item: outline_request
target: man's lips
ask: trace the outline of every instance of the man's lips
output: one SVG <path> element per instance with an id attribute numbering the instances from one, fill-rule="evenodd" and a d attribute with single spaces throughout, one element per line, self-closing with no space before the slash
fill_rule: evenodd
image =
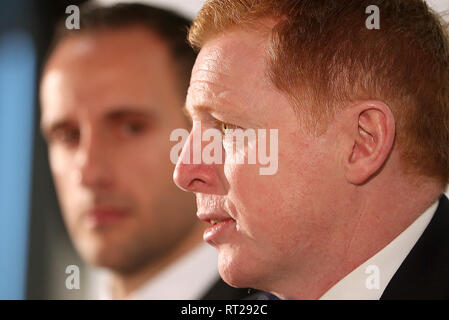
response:
<path id="1" fill-rule="evenodd" d="M 129 211 L 124 208 L 111 207 L 105 206 L 98 206 L 90 209 L 86 211 L 85 217 L 90 227 L 101 227 L 115 224 L 121 221 L 125 218 L 129 216 Z"/>
<path id="2" fill-rule="evenodd" d="M 234 220 L 232 217 L 225 212 L 221 211 L 216 211 L 212 212 L 197 212 L 197 217 L 201 220 L 208 223 L 217 223 L 226 220 L 230 219 Z"/>
<path id="3" fill-rule="evenodd" d="M 206 229 L 203 235 L 203 240 L 215 246 L 226 241 L 226 236 L 229 232 L 235 228 L 236 221 L 228 215 L 223 213 L 202 213 L 198 212 L 197 215 L 199 219 L 212 225 Z"/>

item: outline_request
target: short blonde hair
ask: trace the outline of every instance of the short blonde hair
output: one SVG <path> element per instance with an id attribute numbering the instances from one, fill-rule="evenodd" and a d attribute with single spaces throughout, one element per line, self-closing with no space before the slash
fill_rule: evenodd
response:
<path id="1" fill-rule="evenodd" d="M 308 128 L 318 134 L 324 130 L 334 115 L 351 101 L 372 99 L 383 101 L 390 106 L 396 121 L 396 143 L 406 170 L 436 178 L 444 184 L 448 183 L 449 175 L 449 52 L 448 35 L 441 19 L 429 9 L 424 1 L 418 0 L 208 0 L 190 27 L 189 40 L 192 46 L 199 49 L 211 38 L 233 28 L 245 28 L 257 30 L 262 18 L 270 18 L 278 21 L 271 31 L 268 53 L 269 76 L 277 88 L 292 98 L 297 113 L 307 119 Z M 365 24 L 367 18 L 366 7 L 376 5 L 380 10 L 380 29 L 369 30 Z"/>

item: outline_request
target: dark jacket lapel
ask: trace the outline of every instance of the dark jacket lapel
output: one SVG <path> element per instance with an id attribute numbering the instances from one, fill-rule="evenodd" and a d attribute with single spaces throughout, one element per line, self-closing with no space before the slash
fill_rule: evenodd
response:
<path id="1" fill-rule="evenodd" d="M 387 299 L 449 299 L 449 200 L 442 194 L 437 210 L 426 229 L 387 286 L 381 297 L 382 300 Z"/>
<path id="2" fill-rule="evenodd" d="M 226 284 L 222 279 L 218 279 L 208 291 L 201 298 L 201 300 L 239 300 L 247 298 L 251 294 L 249 289 L 237 288 L 232 287 Z"/>

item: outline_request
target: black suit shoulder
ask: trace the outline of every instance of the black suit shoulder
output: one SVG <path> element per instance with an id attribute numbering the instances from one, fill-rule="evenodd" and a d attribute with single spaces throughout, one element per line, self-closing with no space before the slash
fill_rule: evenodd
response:
<path id="1" fill-rule="evenodd" d="M 381 298 L 382 299 L 449 299 L 449 201 L 444 194 L 440 198 L 438 207 L 432 219 L 422 235 L 399 268 L 386 288 Z"/>
<path id="2" fill-rule="evenodd" d="M 254 290 L 250 289 L 236 288 L 232 287 L 227 284 L 221 279 L 218 279 L 212 286 L 201 298 L 201 300 L 241 300 L 246 298 L 255 292 Z"/>

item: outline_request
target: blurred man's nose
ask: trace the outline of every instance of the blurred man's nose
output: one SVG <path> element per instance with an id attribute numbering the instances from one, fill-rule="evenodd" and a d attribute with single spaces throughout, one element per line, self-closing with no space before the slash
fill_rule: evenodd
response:
<path id="1" fill-rule="evenodd" d="M 105 189 L 110 186 L 112 177 L 110 170 L 109 161 L 110 161 L 105 143 L 97 133 L 89 133 L 82 137 L 81 139 L 78 151 L 75 156 L 77 157 L 76 161 L 77 165 L 78 174 L 80 181 L 79 181 L 83 186 L 94 189 Z"/>
<path id="2" fill-rule="evenodd" d="M 223 185 L 220 173 L 223 169 L 223 165 L 217 164 L 205 164 L 200 154 L 194 155 L 194 153 L 202 152 L 202 148 L 194 148 L 193 138 L 201 137 L 201 134 L 196 134 L 195 130 L 200 130 L 194 126 L 183 148 L 179 158 L 173 175 L 173 179 L 176 185 L 183 190 L 196 193 L 215 194 L 225 194 L 225 186 Z M 196 159 L 200 159 L 200 161 L 193 161 Z M 195 141 L 197 144 L 202 142 Z"/>

